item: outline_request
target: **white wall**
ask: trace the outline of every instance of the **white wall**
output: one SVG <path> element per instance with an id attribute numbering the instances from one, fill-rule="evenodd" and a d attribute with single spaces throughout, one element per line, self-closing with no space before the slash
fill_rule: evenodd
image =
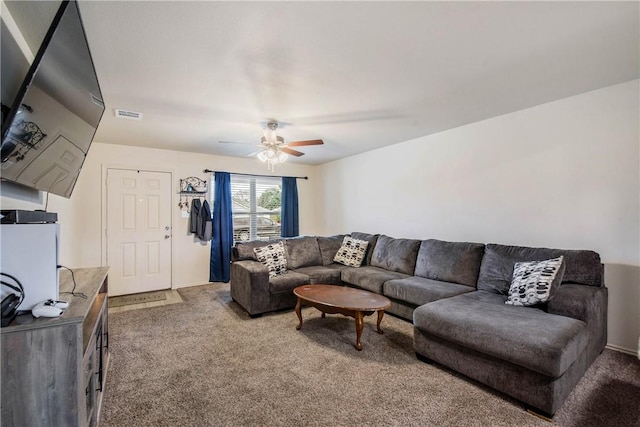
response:
<path id="1" fill-rule="evenodd" d="M 107 167 L 116 167 L 156 171 L 164 171 L 173 173 L 174 192 L 172 205 L 173 247 L 172 280 L 174 288 L 208 282 L 210 244 L 202 243 L 187 232 L 187 219 L 183 218 L 179 206 L 179 179 L 194 176 L 208 180 L 208 174 L 203 174 L 204 169 L 242 173 L 267 174 L 266 165 L 254 159 L 245 159 L 107 144 L 93 143 L 71 198 L 67 199 L 53 195 L 50 196 L 48 210 L 58 214 L 61 231 L 61 263 L 72 268 L 105 265 L 102 194 L 104 190 L 103 169 Z M 317 234 L 315 197 L 317 181 L 315 177 L 316 167 L 287 163 L 277 167 L 277 175 L 308 176 L 310 180 L 298 180 L 301 234 Z M 44 203 L 23 201 L 12 197 L 1 197 L 2 209 L 41 209 Z"/>
<path id="2" fill-rule="evenodd" d="M 635 351 L 640 329 L 640 182 L 639 85 L 637 80 L 490 119 L 333 162 L 320 167 L 322 213 L 319 217 L 322 234 L 356 231 L 382 233 L 397 237 L 424 238 L 566 248 L 586 248 L 599 252 L 606 265 L 605 278 L 610 293 L 609 314 L 609 344 Z"/>

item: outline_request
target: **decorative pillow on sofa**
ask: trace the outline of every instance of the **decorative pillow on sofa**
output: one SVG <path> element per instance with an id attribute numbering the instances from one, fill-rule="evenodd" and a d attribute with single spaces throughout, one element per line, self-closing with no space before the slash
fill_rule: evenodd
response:
<path id="1" fill-rule="evenodd" d="M 513 279 L 508 292 L 508 298 L 506 304 L 521 306 L 530 306 L 546 302 L 551 299 L 557 288 L 561 282 L 565 269 L 565 265 L 563 256 L 543 261 L 517 262 L 514 266 Z"/>
<path id="2" fill-rule="evenodd" d="M 367 241 L 368 243 L 368 247 L 362 265 L 369 265 L 371 262 L 372 255 L 378 239 L 379 235 L 377 234 L 372 234 L 360 232 L 351 232 L 350 237 L 355 239 Z"/>
<path id="3" fill-rule="evenodd" d="M 280 240 L 279 242 L 256 248 L 253 249 L 258 260 L 268 268 L 270 278 L 287 273 L 287 263 L 285 254 L 284 243 Z"/>
<path id="4" fill-rule="evenodd" d="M 365 256 L 368 244 L 367 241 L 355 239 L 349 236 L 345 236 L 342 245 L 334 257 L 334 261 L 352 267 L 360 267 Z"/>

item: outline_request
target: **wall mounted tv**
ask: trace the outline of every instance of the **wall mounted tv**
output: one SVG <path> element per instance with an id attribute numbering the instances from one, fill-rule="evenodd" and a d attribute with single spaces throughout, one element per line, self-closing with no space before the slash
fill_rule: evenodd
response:
<path id="1" fill-rule="evenodd" d="M 104 110 L 104 104 L 77 3 L 73 1 L 63 1 L 44 39 L 9 111 L 3 118 L 1 152 L 0 178 L 65 197 L 70 197 Z"/>

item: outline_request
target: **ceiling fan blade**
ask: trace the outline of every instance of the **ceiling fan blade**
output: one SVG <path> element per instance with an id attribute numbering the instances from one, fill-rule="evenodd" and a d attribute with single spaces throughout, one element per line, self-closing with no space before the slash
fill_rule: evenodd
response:
<path id="1" fill-rule="evenodd" d="M 299 151 L 284 147 L 283 146 L 280 150 L 290 155 L 298 157 L 299 157 L 305 154 Z"/>
<path id="2" fill-rule="evenodd" d="M 314 140 L 296 141 L 287 143 L 288 146 L 305 146 L 318 145 L 322 145 L 324 144 L 323 140 Z"/>

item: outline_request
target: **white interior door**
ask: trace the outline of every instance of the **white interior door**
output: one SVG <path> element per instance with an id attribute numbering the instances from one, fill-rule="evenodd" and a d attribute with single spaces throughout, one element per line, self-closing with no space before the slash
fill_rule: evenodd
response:
<path id="1" fill-rule="evenodd" d="M 171 286 L 171 173 L 117 169 L 107 169 L 107 262 L 110 267 L 109 276 L 109 295 L 111 296 L 167 289 Z"/>

